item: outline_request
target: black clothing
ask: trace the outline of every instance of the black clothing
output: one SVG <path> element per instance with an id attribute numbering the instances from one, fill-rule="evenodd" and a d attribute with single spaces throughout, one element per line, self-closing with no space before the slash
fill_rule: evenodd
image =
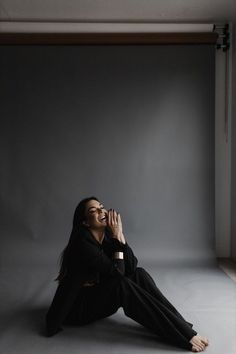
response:
<path id="1" fill-rule="evenodd" d="M 70 254 L 67 274 L 61 281 L 58 286 L 51 305 L 46 315 L 46 325 L 47 335 L 50 336 L 56 334 L 61 328 L 61 326 L 77 297 L 78 293 L 84 282 L 89 281 L 100 282 L 99 278 L 104 278 L 118 274 L 131 274 L 136 267 L 138 260 L 137 260 L 127 242 L 123 244 L 116 239 L 111 237 L 111 235 L 107 228 L 105 230 L 105 236 L 101 245 L 86 227 L 81 225 L 77 231 L 73 229 L 71 236 Z M 124 259 L 111 259 L 115 251 L 124 251 Z"/>
<path id="2" fill-rule="evenodd" d="M 124 314 L 154 332 L 157 336 L 165 341 L 189 350 L 193 349 L 189 340 L 198 333 L 192 329 L 193 325 L 185 320 L 169 301 L 165 297 L 157 287 L 154 281 L 148 272 L 144 269 L 137 266 L 138 261 L 132 250 L 128 244 L 123 244 L 116 239 L 111 238 L 107 232 L 101 245 L 90 232 L 86 229 L 79 239 L 76 259 L 71 259 L 73 266 L 77 265 L 77 273 L 75 272 L 76 268 L 71 269 L 67 276 L 58 287 L 52 303 L 46 316 L 47 335 L 50 336 L 58 332 L 61 328 L 61 324 L 84 325 L 113 314 L 122 306 Z M 124 251 L 124 259 L 112 259 L 112 256 L 115 251 Z M 81 286 L 85 280 L 94 281 L 96 285 L 88 286 Z M 87 277 L 80 276 L 85 272 Z"/>

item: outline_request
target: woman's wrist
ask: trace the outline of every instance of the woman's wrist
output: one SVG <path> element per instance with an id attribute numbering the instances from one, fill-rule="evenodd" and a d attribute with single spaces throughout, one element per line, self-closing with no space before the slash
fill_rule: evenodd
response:
<path id="1" fill-rule="evenodd" d="M 120 233 L 116 235 L 116 233 L 115 235 L 114 233 L 112 237 L 116 239 L 123 244 L 126 244 L 126 241 L 124 236 L 122 232 L 122 234 Z"/>

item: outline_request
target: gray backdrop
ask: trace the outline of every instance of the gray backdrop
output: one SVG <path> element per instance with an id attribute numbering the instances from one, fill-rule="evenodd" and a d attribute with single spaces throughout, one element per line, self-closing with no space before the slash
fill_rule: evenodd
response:
<path id="1" fill-rule="evenodd" d="M 207 45 L 185 46 L 147 46 L 2 46 L 0 50 L 1 102 L 1 192 L 1 265 L 46 265 L 55 267 L 59 254 L 67 243 L 71 229 L 74 210 L 80 199 L 92 195 L 97 196 L 107 208 L 113 207 L 121 213 L 126 239 L 140 259 L 153 262 L 187 259 L 188 261 L 214 259 L 214 50 L 214 46 Z"/>
<path id="2" fill-rule="evenodd" d="M 217 267 L 214 247 L 214 46 L 196 46 L 21 46 L 0 46 L 1 127 L 0 131 L 1 155 L 0 211 L 1 221 L 0 272 L 0 336 L 0 349 L 5 354 L 24 354 L 41 353 L 49 354 L 80 353 L 106 353 L 112 351 L 116 353 L 137 354 L 185 352 L 172 346 L 162 344 L 146 329 L 123 314 L 122 307 L 112 316 L 83 327 L 68 328 L 51 338 L 45 338 L 45 315 L 56 291 L 57 283 L 53 281 L 58 273 L 58 258 L 70 235 L 74 210 L 80 199 L 95 194 L 108 208 L 113 207 L 121 213 L 126 238 L 138 259 L 138 266 L 147 270 L 160 290 L 201 335 L 208 336 L 210 343 L 207 353 L 235 354 L 235 283 Z"/>

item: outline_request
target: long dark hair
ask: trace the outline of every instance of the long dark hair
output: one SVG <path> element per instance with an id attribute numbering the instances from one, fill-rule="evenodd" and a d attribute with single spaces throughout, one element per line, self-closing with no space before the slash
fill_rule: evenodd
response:
<path id="1" fill-rule="evenodd" d="M 60 282 L 65 276 L 67 273 L 68 263 L 70 255 L 70 252 L 73 247 L 74 242 L 78 236 L 79 228 L 83 225 L 83 221 L 85 221 L 86 220 L 85 209 L 87 202 L 91 200 L 95 200 L 99 202 L 99 201 L 95 196 L 91 196 L 83 199 L 80 201 L 75 210 L 73 220 L 73 225 L 69 240 L 67 245 L 61 253 L 59 257 L 60 261 L 60 267 L 59 274 L 55 280 Z"/>

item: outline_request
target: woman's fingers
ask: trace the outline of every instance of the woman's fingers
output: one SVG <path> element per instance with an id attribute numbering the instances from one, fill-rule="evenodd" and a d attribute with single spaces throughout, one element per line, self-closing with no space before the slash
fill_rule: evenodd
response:
<path id="1" fill-rule="evenodd" d="M 120 213 L 117 213 L 114 209 L 110 209 L 108 210 L 107 225 L 108 227 L 113 234 L 113 237 L 120 239 L 122 232 L 122 225 Z"/>
<path id="2" fill-rule="evenodd" d="M 118 221 L 118 214 L 115 210 L 115 222 L 117 225 Z"/>
<path id="3" fill-rule="evenodd" d="M 118 215 L 118 223 L 121 224 L 122 224 L 121 221 L 121 217 L 119 212 Z"/>
<path id="4" fill-rule="evenodd" d="M 114 217 L 113 213 L 114 215 L 113 210 L 111 210 L 111 223 L 113 226 L 114 223 L 114 219 L 113 221 Z"/>
<path id="5" fill-rule="evenodd" d="M 113 209 L 109 209 L 108 212 L 108 223 L 112 225 L 115 223 L 115 219 L 114 210 Z"/>
<path id="6" fill-rule="evenodd" d="M 112 223 L 113 225 L 117 223 L 117 214 L 115 210 L 113 208 L 112 211 Z"/>
<path id="7" fill-rule="evenodd" d="M 110 223 L 112 226 L 116 226 L 118 223 L 118 217 L 117 213 L 114 209 L 110 209 L 109 212 L 109 217 L 108 219 Z"/>
<path id="8" fill-rule="evenodd" d="M 113 225 L 118 225 L 116 224 L 120 225 L 122 224 L 121 222 L 121 218 L 120 213 L 118 213 L 113 209 L 109 209 L 108 212 L 108 224 Z"/>

